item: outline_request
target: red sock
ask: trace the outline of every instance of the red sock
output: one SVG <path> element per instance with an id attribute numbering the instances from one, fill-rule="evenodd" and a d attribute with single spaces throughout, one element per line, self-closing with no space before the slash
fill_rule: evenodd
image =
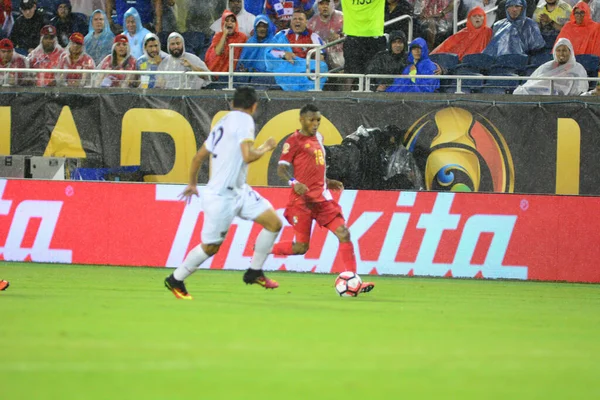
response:
<path id="1" fill-rule="evenodd" d="M 341 257 L 343 263 L 346 270 L 349 271 L 356 272 L 356 260 L 354 251 L 354 247 L 352 242 L 344 242 L 339 244 L 339 250 Z"/>
<path id="2" fill-rule="evenodd" d="M 275 255 L 292 255 L 294 254 L 293 249 L 293 243 L 295 242 L 289 241 L 284 241 L 278 243 L 274 245 L 272 250 L 271 253 Z"/>

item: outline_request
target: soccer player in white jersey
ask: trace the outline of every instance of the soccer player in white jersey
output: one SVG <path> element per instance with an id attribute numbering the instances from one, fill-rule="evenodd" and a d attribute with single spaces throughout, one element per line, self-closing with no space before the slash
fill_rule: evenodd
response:
<path id="1" fill-rule="evenodd" d="M 266 277 L 263 272 L 262 267 L 282 226 L 281 221 L 270 203 L 246 184 L 248 164 L 257 160 L 276 147 L 276 141 L 270 137 L 263 145 L 254 148 L 255 128 L 253 117 L 257 107 L 257 94 L 252 87 L 243 87 L 236 90 L 233 99 L 233 110 L 218 122 L 192 160 L 188 185 L 182 193 L 181 198 L 189 202 L 193 196 L 198 196 L 197 181 L 200 167 L 207 158 L 211 157 L 211 176 L 205 188 L 201 199 L 204 212 L 204 222 L 201 234 L 201 243 L 189 252 L 181 266 L 165 279 L 165 286 L 179 299 L 192 299 L 185 286 L 184 279 L 196 271 L 200 265 L 219 250 L 233 220 L 237 216 L 243 219 L 252 220 L 263 227 L 257 238 L 250 267 L 243 276 L 243 281 L 247 284 L 258 284 L 268 289 L 274 289 L 279 286 L 277 282 Z"/>

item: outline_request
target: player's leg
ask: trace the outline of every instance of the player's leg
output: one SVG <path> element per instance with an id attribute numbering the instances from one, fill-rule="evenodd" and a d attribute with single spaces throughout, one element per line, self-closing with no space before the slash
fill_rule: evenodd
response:
<path id="1" fill-rule="evenodd" d="M 311 233 L 313 219 L 310 210 L 303 206 L 301 207 L 287 207 L 284 216 L 289 223 L 294 227 L 295 237 L 295 241 L 281 241 L 273 246 L 272 254 L 279 255 L 300 255 L 304 254 L 308 251 Z"/>
<path id="2" fill-rule="evenodd" d="M 280 286 L 274 281 L 269 279 L 264 275 L 263 266 L 282 227 L 281 221 L 270 203 L 249 187 L 247 187 L 243 196 L 241 209 L 238 214 L 241 218 L 254 221 L 263 227 L 257 237 L 254 248 L 254 252 L 250 267 L 245 273 L 242 280 L 247 284 L 258 284 L 266 288 L 274 289 Z"/>
<path id="3" fill-rule="evenodd" d="M 9 282 L 5 280 L 0 280 L 0 291 L 4 291 L 5 290 L 10 286 Z"/>
<path id="4" fill-rule="evenodd" d="M 317 221 L 333 233 L 339 239 L 339 252 L 346 270 L 356 272 L 356 258 L 353 244 L 350 236 L 350 232 L 347 226 L 340 207 L 334 200 L 321 204 L 317 211 Z M 365 293 L 371 291 L 375 286 L 373 282 L 363 282 L 361 288 L 361 292 Z"/>
<path id="5" fill-rule="evenodd" d="M 199 266 L 212 256 L 217 253 L 234 217 L 235 202 L 235 198 L 226 198 L 222 196 L 216 196 L 204 193 L 202 200 L 202 205 L 204 212 L 204 221 L 202 229 L 201 238 L 202 243 L 194 247 L 187 255 L 181 265 L 176 268 L 174 272 L 165 279 L 165 285 L 177 298 L 184 299 L 192 299 L 185 286 L 184 280 L 192 274 L 197 271 Z"/>

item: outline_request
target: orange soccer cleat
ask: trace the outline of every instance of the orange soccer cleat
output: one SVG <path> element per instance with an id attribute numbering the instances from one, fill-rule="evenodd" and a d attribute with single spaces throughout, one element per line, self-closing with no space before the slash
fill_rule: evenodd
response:
<path id="1" fill-rule="evenodd" d="M 373 282 L 363 282 L 360 289 L 360 293 L 367 293 L 374 289 L 375 285 Z"/>

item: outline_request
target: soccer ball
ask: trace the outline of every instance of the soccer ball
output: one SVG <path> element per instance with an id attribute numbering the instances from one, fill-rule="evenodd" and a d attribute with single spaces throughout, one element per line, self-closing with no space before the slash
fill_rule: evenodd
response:
<path id="1" fill-rule="evenodd" d="M 355 297 L 359 294 L 362 283 L 362 281 L 359 275 L 350 271 L 346 271 L 339 274 L 335 282 L 335 287 L 336 291 L 340 296 L 347 297 Z"/>

